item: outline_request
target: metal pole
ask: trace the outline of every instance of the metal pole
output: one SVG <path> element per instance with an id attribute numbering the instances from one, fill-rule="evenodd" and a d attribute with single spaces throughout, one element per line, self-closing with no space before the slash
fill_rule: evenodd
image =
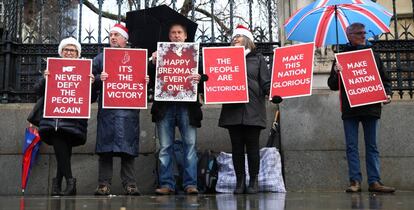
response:
<path id="1" fill-rule="evenodd" d="M 102 7 L 104 0 L 98 0 L 99 10 L 98 28 L 98 43 L 101 44 L 101 31 L 102 25 L 101 27 L 102 23 Z"/>
<path id="2" fill-rule="evenodd" d="M 335 27 L 336 31 L 335 29 L 336 33 L 336 52 L 339 53 L 339 37 L 338 32 L 339 34 L 338 29 L 338 21 L 337 14 L 338 16 L 337 10 L 337 6 L 336 4 L 334 8 L 335 10 L 334 9 L 335 13 L 334 11 L 335 17 Z"/>
<path id="3" fill-rule="evenodd" d="M 212 14 L 211 23 L 211 42 L 213 42 L 214 44 L 215 40 L 214 24 L 214 17 L 213 19 L 214 12 L 214 8 L 215 0 L 210 0 L 211 6 L 211 16 Z"/>
<path id="4" fill-rule="evenodd" d="M 82 12 L 83 0 L 80 0 L 79 3 L 79 24 L 78 28 L 79 26 L 78 33 L 78 40 L 80 44 L 82 41 L 82 35 L 81 37 L 82 33 Z"/>

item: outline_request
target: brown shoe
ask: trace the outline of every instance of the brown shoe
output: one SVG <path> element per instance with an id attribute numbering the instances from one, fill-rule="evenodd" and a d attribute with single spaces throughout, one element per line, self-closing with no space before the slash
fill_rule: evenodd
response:
<path id="1" fill-rule="evenodd" d="M 350 185 L 346 190 L 347 193 L 352 193 L 361 192 L 361 186 L 359 181 L 352 181 L 351 180 Z"/>
<path id="2" fill-rule="evenodd" d="M 162 187 L 157 189 L 156 188 L 155 193 L 158 195 L 170 195 L 174 193 L 174 190 L 171 189 L 167 187 Z"/>
<path id="3" fill-rule="evenodd" d="M 391 193 L 395 192 L 395 188 L 391 187 L 384 186 L 381 182 L 375 182 L 371 184 L 370 183 L 368 190 L 370 192 L 374 192 L 387 193 Z"/>
<path id="4" fill-rule="evenodd" d="M 191 195 L 195 195 L 199 193 L 200 192 L 196 189 L 198 188 L 193 187 L 189 187 L 185 189 L 185 193 Z"/>

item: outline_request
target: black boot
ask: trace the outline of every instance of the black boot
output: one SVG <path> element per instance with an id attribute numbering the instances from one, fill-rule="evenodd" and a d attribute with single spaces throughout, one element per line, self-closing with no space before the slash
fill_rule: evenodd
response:
<path id="1" fill-rule="evenodd" d="M 236 178 L 237 179 L 236 188 L 233 193 L 236 194 L 243 194 L 245 192 L 246 184 L 246 180 L 245 175 L 237 175 Z"/>
<path id="2" fill-rule="evenodd" d="M 76 195 L 76 179 L 74 178 L 70 178 L 66 180 L 66 188 L 64 192 L 62 192 L 62 195 L 65 196 Z"/>
<path id="3" fill-rule="evenodd" d="M 62 179 L 58 180 L 57 178 L 53 178 L 52 181 L 52 189 L 51 196 L 60 196 L 61 194 L 61 189 Z"/>
<path id="4" fill-rule="evenodd" d="M 246 193 L 249 194 L 256 194 L 258 191 L 258 177 L 256 176 L 252 176 L 254 177 L 250 177 L 249 184 L 248 188 L 247 186 Z"/>

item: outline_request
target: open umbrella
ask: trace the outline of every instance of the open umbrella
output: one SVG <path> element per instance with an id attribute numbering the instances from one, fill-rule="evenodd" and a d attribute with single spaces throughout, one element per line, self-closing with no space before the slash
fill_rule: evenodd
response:
<path id="1" fill-rule="evenodd" d="M 33 127 L 27 127 L 25 133 L 25 140 L 23 146 L 22 170 L 22 176 L 21 174 L 22 182 L 22 191 L 24 194 L 24 192 L 26 188 L 31 169 L 35 162 L 41 143 L 39 134 L 37 129 Z"/>
<path id="2" fill-rule="evenodd" d="M 301 9 L 286 21 L 285 26 L 287 39 L 305 42 L 315 42 L 316 47 L 320 47 L 324 45 L 334 44 L 338 45 L 347 43 L 346 29 L 351 23 L 358 22 L 363 23 L 368 33 L 365 37 L 369 38 L 376 35 L 389 32 L 389 27 L 392 14 L 383 7 L 369 0 L 318 0 Z"/>
<path id="3" fill-rule="evenodd" d="M 146 9 L 128 12 L 126 18 L 126 26 L 129 31 L 129 40 L 132 44 L 133 47 L 136 47 L 148 49 L 149 53 L 156 51 L 157 46 L 157 42 L 165 42 L 169 41 L 169 28 L 172 23 L 179 23 L 186 26 L 187 32 L 187 42 L 193 42 L 197 28 L 197 24 L 169 7 L 165 5 L 158 6 Z"/>

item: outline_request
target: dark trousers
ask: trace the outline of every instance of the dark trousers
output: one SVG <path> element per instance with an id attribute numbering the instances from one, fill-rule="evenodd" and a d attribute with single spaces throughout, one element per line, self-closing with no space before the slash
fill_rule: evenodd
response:
<path id="1" fill-rule="evenodd" d="M 249 173 L 250 177 L 254 176 L 258 176 L 260 164 L 259 144 L 259 140 L 261 128 L 256 126 L 236 125 L 238 126 L 232 126 L 228 128 L 231 140 L 232 146 L 232 155 L 233 163 L 236 175 L 240 177 L 245 175 L 245 153 L 247 153 Z"/>
<path id="2" fill-rule="evenodd" d="M 110 153 L 105 153 L 103 154 L 99 154 L 99 166 L 98 170 L 99 170 L 98 180 L 99 184 L 111 185 L 112 181 L 113 169 L 113 160 L 114 154 Z M 123 155 L 122 157 L 121 155 L 121 170 L 120 172 L 122 184 L 125 187 L 129 185 L 136 185 L 135 176 L 134 163 L 135 157 L 127 155 Z"/>
<path id="3" fill-rule="evenodd" d="M 55 152 L 55 156 L 57 161 L 57 172 L 56 177 L 58 181 L 61 181 L 64 176 L 66 180 L 67 179 L 73 178 L 72 176 L 71 163 L 72 147 L 71 142 L 71 137 L 59 132 L 55 132 L 55 134 L 51 135 L 50 138 L 51 138 L 51 142 L 53 142 L 53 147 Z"/>

